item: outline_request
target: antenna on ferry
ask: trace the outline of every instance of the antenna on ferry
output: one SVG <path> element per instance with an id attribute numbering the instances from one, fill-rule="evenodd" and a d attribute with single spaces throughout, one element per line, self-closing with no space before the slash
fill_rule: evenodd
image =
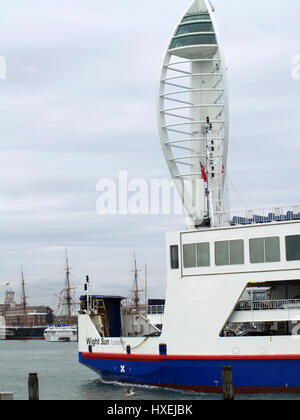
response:
<path id="1" fill-rule="evenodd" d="M 210 157 L 213 144 L 211 139 L 211 135 L 213 127 L 209 117 L 206 118 L 205 131 L 206 154 L 206 173 L 204 177 L 206 184 L 206 190 L 205 190 L 207 205 L 207 221 L 211 227 L 215 226 L 214 216 L 213 203 L 212 205 L 211 183 L 212 173 L 210 167 Z"/>
<path id="2" fill-rule="evenodd" d="M 87 313 L 91 312 L 90 311 L 89 294 L 89 277 L 90 276 L 86 275 L 86 281 L 84 287 L 85 293 L 86 291 L 86 303 L 87 305 L 86 310 L 87 308 Z"/>

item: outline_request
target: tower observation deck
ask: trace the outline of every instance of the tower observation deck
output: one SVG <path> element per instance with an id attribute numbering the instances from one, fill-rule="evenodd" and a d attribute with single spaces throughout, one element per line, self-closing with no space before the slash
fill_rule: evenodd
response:
<path id="1" fill-rule="evenodd" d="M 163 62 L 160 79 L 158 101 L 158 118 L 161 142 L 166 161 L 177 190 L 181 198 L 190 221 L 189 226 L 193 228 L 203 225 L 218 226 L 224 224 L 224 217 L 227 212 L 228 200 L 226 189 L 227 158 L 228 146 L 228 103 L 226 69 L 212 5 L 209 0 L 196 0 L 189 8 L 177 26 L 168 45 Z"/>

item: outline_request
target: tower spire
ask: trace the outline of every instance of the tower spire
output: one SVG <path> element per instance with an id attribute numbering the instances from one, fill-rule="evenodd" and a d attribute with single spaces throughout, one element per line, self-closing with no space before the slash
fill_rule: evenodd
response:
<path id="1" fill-rule="evenodd" d="M 159 99 L 158 114 L 161 144 L 170 173 L 182 201 L 188 217 L 188 227 L 192 229 L 204 226 L 207 215 L 207 197 L 210 201 L 209 205 L 210 214 L 214 220 L 213 226 L 222 226 L 226 220 L 228 201 L 226 186 L 226 181 L 228 146 L 228 124 L 229 120 L 227 78 L 225 62 L 212 5 L 209 0 L 194 0 L 176 27 L 172 38 L 167 48 L 162 67 L 158 95 Z M 206 134 L 207 116 L 214 128 Z M 206 174 L 203 178 L 205 161 L 205 170 L 208 174 L 209 190 L 209 197 L 207 193 Z M 199 159 L 203 166 L 199 166 Z M 209 151 L 207 146 L 209 140 Z"/>
<path id="2" fill-rule="evenodd" d="M 206 0 L 196 0 L 190 7 L 188 11 L 188 13 L 200 13 L 207 12 L 208 8 L 208 1 Z M 210 6 L 210 1 L 209 4 Z"/>

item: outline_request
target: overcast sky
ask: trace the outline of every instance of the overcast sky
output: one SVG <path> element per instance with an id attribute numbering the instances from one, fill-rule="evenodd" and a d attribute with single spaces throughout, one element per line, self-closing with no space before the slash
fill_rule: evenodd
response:
<path id="1" fill-rule="evenodd" d="M 169 176 L 160 147 L 156 118 L 156 95 L 160 66 L 169 38 L 191 0 L 114 1 L 92 0 L 10 0 L 1 3 L 0 24 L 0 53 L 7 61 L 7 79 L 0 82 L 0 303 L 4 296 L 4 283 L 9 282 L 20 295 L 20 265 L 24 266 L 29 302 L 55 305 L 54 295 L 64 284 L 64 249 L 68 248 L 72 270 L 72 283 L 81 291 L 86 273 L 90 275 L 95 292 L 127 295 L 130 283 L 133 254 L 135 249 L 139 266 L 148 265 L 151 297 L 164 296 L 166 280 L 165 232 L 184 229 L 184 216 L 99 216 L 96 211 L 97 192 L 96 185 L 100 178 L 117 178 L 119 170 L 128 170 L 128 176 L 149 179 Z M 241 201 L 249 207 L 300 203 L 300 117 L 300 81 L 292 78 L 292 58 L 300 54 L 300 0 L 214 0 L 219 27 L 229 73 L 230 125 L 230 142 L 229 165 L 233 206 L 241 208 Z"/>

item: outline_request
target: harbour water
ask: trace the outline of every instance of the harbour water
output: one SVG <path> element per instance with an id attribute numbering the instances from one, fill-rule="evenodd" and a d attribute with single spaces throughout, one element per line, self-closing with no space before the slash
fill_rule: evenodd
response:
<path id="1" fill-rule="evenodd" d="M 169 390 L 147 387 L 135 387 L 132 395 L 127 395 L 128 386 L 117 384 L 104 384 L 95 373 L 78 363 L 77 343 L 50 343 L 42 341 L 0 341 L 0 392 L 13 392 L 16 400 L 28 400 L 27 380 L 30 372 L 38 373 L 40 390 L 40 400 L 118 400 L 130 400 L 134 401 L 141 400 L 208 400 L 217 400 L 223 398 L 218 395 L 204 395 L 196 393 Z M 250 396 L 236 396 L 236 399 L 300 399 L 300 395 L 284 395 Z"/>

